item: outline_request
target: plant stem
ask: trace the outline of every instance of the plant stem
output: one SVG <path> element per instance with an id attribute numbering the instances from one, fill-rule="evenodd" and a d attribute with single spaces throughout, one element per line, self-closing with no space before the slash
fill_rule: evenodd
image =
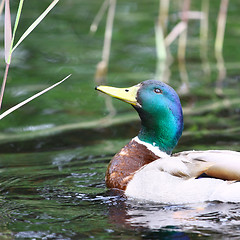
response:
<path id="1" fill-rule="evenodd" d="M 158 25 L 162 26 L 162 30 L 165 37 L 166 34 L 166 31 L 168 19 L 169 7 L 169 0 L 160 0 L 159 5 L 159 12 L 158 21 Z"/>
<path id="2" fill-rule="evenodd" d="M 186 67 L 186 62 L 185 58 L 186 52 L 187 36 L 188 26 L 188 14 L 190 7 L 191 0 L 183 0 L 182 14 L 181 19 L 182 17 L 182 22 L 184 22 L 186 27 L 182 33 L 180 34 L 178 44 L 179 42 L 178 49 L 178 61 L 180 76 L 182 83 L 182 85 L 179 91 L 180 91 L 183 93 L 187 93 L 189 90 L 189 82 L 188 75 Z"/>
<path id="3" fill-rule="evenodd" d="M 103 50 L 102 54 L 102 58 L 107 64 L 108 65 L 110 53 L 111 45 L 112 34 L 113 26 L 114 16 L 115 14 L 116 0 L 110 0 L 110 4 L 108 13 L 106 26 L 104 42 Z"/>
<path id="4" fill-rule="evenodd" d="M 10 60 L 13 50 L 13 46 L 16 33 L 20 19 L 21 14 L 24 0 L 20 0 L 17 13 L 14 26 L 14 30 L 13 31 L 11 44 L 10 51 L 9 60 Z"/>
<path id="5" fill-rule="evenodd" d="M 208 38 L 209 20 L 209 0 L 202 0 L 202 10 L 203 16 L 200 21 L 200 56 L 202 60 L 203 69 L 207 76 L 210 76 L 211 72 L 210 66 L 208 60 Z"/>
<path id="6" fill-rule="evenodd" d="M 6 0 L 2 0 L 0 6 L 0 15 L 1 15 L 4 7 L 5 1 Z"/>
<path id="7" fill-rule="evenodd" d="M 97 31 L 98 27 L 98 26 L 100 22 L 103 17 L 104 14 L 108 7 L 110 3 L 110 1 L 109 0 L 105 0 L 102 5 L 99 11 L 93 21 L 93 22 L 90 27 L 90 31 L 93 33 L 95 33 Z"/>
<path id="8" fill-rule="evenodd" d="M 186 47 L 187 41 L 187 37 L 188 19 L 188 13 L 190 6 L 190 4 L 191 0 L 184 0 L 183 3 L 182 17 L 181 17 L 183 22 L 186 24 L 186 27 L 184 31 L 180 34 L 179 39 L 178 53 L 178 57 L 179 61 L 181 61 L 185 60 Z"/>
<path id="9" fill-rule="evenodd" d="M 6 0 L 5 3 L 5 9 L 4 26 L 4 48 L 5 60 L 6 64 L 10 64 L 11 56 L 11 49 L 12 35 L 11 18 L 10 5 L 9 0 Z"/>
<path id="10" fill-rule="evenodd" d="M 174 27 L 168 35 L 166 36 L 165 41 L 166 47 L 168 47 L 172 44 L 174 40 L 186 30 L 187 26 L 188 25 L 184 22 L 182 21 L 180 22 L 174 26 Z"/>
<path id="11" fill-rule="evenodd" d="M 227 13 L 229 0 L 221 0 L 221 3 L 218 17 L 217 30 L 216 38 L 215 43 L 215 53 L 216 55 L 221 53 L 223 48 L 223 44 L 225 31 L 226 23 Z"/>
<path id="12" fill-rule="evenodd" d="M 109 5 L 107 17 L 106 24 L 104 39 L 102 54 L 102 59 L 97 65 L 97 69 L 95 75 L 95 80 L 97 84 L 103 84 L 105 81 L 108 70 L 109 59 L 110 55 L 111 44 L 113 27 L 114 18 L 116 5 L 116 0 L 109 0 Z"/>
<path id="13" fill-rule="evenodd" d="M 5 88 L 7 77 L 10 64 L 6 63 L 5 71 L 2 85 L 1 89 L 0 98 L 0 111 L 1 109 L 3 98 Z"/>

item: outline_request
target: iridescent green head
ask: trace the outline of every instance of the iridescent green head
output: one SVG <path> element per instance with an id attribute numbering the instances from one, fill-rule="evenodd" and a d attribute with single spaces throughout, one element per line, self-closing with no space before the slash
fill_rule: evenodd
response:
<path id="1" fill-rule="evenodd" d="M 139 139 L 158 147 L 163 151 L 170 154 L 176 145 L 182 133 L 183 127 L 183 117 L 181 104 L 177 93 L 168 85 L 159 81 L 153 80 L 148 80 L 129 88 L 115 88 L 104 86 L 100 86 L 96 88 L 98 90 L 119 99 L 131 104 L 137 111 L 141 119 L 141 129 L 138 135 Z"/>

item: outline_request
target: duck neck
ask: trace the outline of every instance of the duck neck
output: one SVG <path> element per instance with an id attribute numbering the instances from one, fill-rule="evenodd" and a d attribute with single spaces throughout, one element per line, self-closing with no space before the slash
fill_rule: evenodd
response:
<path id="1" fill-rule="evenodd" d="M 142 126 L 141 124 L 141 129 L 138 135 L 139 139 L 144 142 L 148 143 L 155 147 L 157 147 L 162 151 L 168 153 L 166 154 L 171 154 L 174 148 L 177 144 L 180 137 L 182 133 L 183 127 L 183 121 L 182 112 L 176 116 L 179 116 L 177 117 L 171 114 L 158 116 L 149 116 L 146 114 L 141 113 L 140 115 Z"/>

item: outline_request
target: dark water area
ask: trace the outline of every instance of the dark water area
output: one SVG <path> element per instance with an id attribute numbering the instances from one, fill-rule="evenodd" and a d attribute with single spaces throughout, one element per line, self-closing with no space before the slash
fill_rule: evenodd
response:
<path id="1" fill-rule="evenodd" d="M 72 0 L 59 2 L 55 8 L 19 47 L 13 55 L 3 105 L 3 111 L 60 80 L 71 73 L 71 77 L 58 87 L 35 100 L 0 121 L 0 239 L 185 239 L 239 239 L 240 231 L 240 204 L 213 202 L 179 205 L 144 203 L 126 199 L 122 192 L 115 192 L 106 188 L 104 180 L 106 168 L 112 156 L 132 138 L 137 135 L 140 124 L 137 115 L 131 106 L 117 100 L 106 99 L 94 90 L 96 83 L 94 79 L 97 64 L 101 59 L 106 17 L 103 18 L 95 35 L 89 33 L 90 26 L 103 1 Z M 219 1 L 210 1 L 209 31 L 207 59 L 203 59 L 199 38 L 199 20 L 190 20 L 189 27 L 185 68 L 180 67 L 177 60 L 177 39 L 170 47 L 173 60 L 170 66 L 170 79 L 163 79 L 178 91 L 183 106 L 185 127 L 183 135 L 174 151 L 198 149 L 227 149 L 240 151 L 240 50 L 239 46 L 240 30 L 239 12 L 240 2 L 230 1 L 229 6 L 223 52 L 223 61 L 216 60 L 214 53 L 214 44 Z M 108 74 L 106 84 L 119 87 L 128 87 L 147 79 L 156 78 L 157 67 L 154 25 L 158 15 L 158 1 L 129 1 L 123 0 L 117 2 Z M 48 5 L 50 1 L 25 0 L 18 32 L 17 39 Z M 179 1 L 171 1 L 169 31 L 178 23 Z M 192 1 L 191 9 L 198 12 L 201 8 L 201 1 Z M 12 12 L 17 10 L 17 2 L 11 2 Z M 4 73 L 3 59 L 0 65 L 1 77 Z"/>

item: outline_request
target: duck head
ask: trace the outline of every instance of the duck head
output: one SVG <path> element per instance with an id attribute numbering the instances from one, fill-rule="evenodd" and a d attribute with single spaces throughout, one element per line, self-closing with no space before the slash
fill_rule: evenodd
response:
<path id="1" fill-rule="evenodd" d="M 183 127 L 183 115 L 180 100 L 176 92 L 171 87 L 164 83 L 156 80 L 146 80 L 135 86 L 128 88 L 117 88 L 106 86 L 99 86 L 95 88 L 98 90 L 113 97 L 117 98 L 132 105 L 138 113 L 141 120 L 141 128 L 138 136 L 140 140 L 150 144 L 169 154 L 170 154 L 176 145 L 182 133 Z"/>

